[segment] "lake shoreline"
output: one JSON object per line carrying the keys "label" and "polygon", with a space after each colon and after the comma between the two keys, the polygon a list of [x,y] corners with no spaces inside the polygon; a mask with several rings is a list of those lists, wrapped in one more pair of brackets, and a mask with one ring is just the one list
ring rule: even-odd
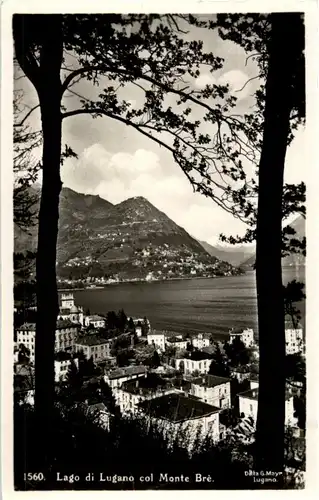
{"label": "lake shoreline", "polygon": [[89,287],[91,286],[80,288],[59,288],[58,290],[59,292],[84,291],[92,291],[103,290],[109,286],[129,284],[142,284],[144,285],[158,283],[163,284],[161,283],[181,281],[202,280],[217,279],[226,278],[232,278],[246,275],[248,273],[254,273],[253,269],[252,271],[245,271],[244,273],[232,275],[203,277],[198,276],[188,277],[169,278],[160,280],[135,280],[135,279],[116,282],[108,283],[103,285],[99,285],[96,287]]}

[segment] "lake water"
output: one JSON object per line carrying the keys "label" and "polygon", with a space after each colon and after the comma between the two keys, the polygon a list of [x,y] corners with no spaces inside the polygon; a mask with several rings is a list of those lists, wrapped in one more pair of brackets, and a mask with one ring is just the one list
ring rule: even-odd
{"label": "lake water", "polygon": [[[100,313],[105,314],[109,311],[123,308],[128,316],[141,317],[147,316],[154,328],[171,330],[181,332],[194,332],[205,331],[210,332],[219,337],[225,335],[231,327],[251,327],[257,330],[255,273],[252,271],[242,276],[202,279],[179,280],[148,283],[125,283],[109,285],[103,289],[75,291],[76,304],[90,309],[90,313]],[[285,283],[293,279],[304,281],[304,268],[296,274],[296,270],[292,268],[285,268],[282,276]],[[304,304],[300,304],[301,312],[304,316]]]}

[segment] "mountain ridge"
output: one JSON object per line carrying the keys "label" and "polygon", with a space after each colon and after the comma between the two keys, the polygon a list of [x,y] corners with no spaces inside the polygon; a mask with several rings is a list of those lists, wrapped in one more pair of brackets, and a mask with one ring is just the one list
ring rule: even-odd
{"label": "mountain ridge", "polygon": [[[151,280],[199,276],[204,277],[237,273],[236,269],[228,263],[211,256],[204,248],[181,227],[142,196],[133,197],[114,205],[100,197],[78,193],[68,188],[63,188],[60,197],[59,231],[57,249],[57,270],[59,278],[67,280],[83,280],[97,278],[122,280],[139,279],[147,279]],[[15,251],[19,251],[19,247],[25,250],[35,250],[36,246],[37,227],[35,225],[29,238],[22,238],[19,230],[15,230]]]}

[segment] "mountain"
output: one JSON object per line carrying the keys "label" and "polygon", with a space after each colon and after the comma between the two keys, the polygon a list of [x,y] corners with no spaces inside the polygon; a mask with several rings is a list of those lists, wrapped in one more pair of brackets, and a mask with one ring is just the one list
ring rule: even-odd
{"label": "mountain", "polygon": [[255,245],[244,246],[246,245],[234,246],[221,246],[219,245],[213,246],[206,242],[198,240],[203,247],[210,255],[227,262],[234,266],[239,266],[243,262],[247,260],[255,251]]}
{"label": "mountain", "polygon": [[[59,227],[70,228],[71,232],[79,224],[87,219],[88,210],[91,215],[92,221],[97,220],[104,216],[105,211],[114,205],[98,196],[80,194],[68,188],[62,188],[60,196],[60,204]],[[27,232],[23,231],[16,226],[14,229],[14,246],[15,252],[25,252],[25,250],[35,251],[37,246],[37,234],[38,228],[36,222],[35,225],[30,227]],[[33,210],[36,215],[38,213],[40,204],[40,189],[35,185],[29,188],[32,194],[38,198]]]}
{"label": "mountain", "polygon": [[[283,267],[301,266],[305,265],[305,257],[300,254],[291,254],[282,258],[282,265]],[[300,240],[306,236],[305,229],[305,218],[300,215],[293,222],[288,225],[293,228],[297,232],[291,238],[296,238]],[[255,263],[256,256],[254,253],[250,258],[243,262],[242,261],[241,267],[245,269],[252,268]]]}
{"label": "mountain", "polygon": [[[229,275],[238,272],[233,266],[208,254],[204,248],[182,228],[176,224],[164,213],[159,210],[143,197],[134,197],[115,205],[97,196],[84,195],[64,187],[61,193],[58,243],[57,248],[58,274],[61,279],[83,280],[88,277],[111,278],[116,280],[181,278],[182,277]],[[15,231],[15,251],[22,247],[26,250],[36,248],[36,240],[37,228],[35,227],[27,238],[21,238],[21,231]]]}

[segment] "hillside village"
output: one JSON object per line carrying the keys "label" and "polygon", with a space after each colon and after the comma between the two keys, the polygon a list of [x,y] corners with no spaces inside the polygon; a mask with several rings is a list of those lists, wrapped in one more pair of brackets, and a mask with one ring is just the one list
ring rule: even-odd
{"label": "hillside village", "polygon": [[[93,415],[98,424],[107,429],[116,411],[124,417],[131,415],[140,415],[159,424],[164,434],[175,438],[181,429],[187,438],[185,446],[191,455],[194,436],[199,432],[203,440],[209,434],[215,443],[227,439],[235,439],[247,444],[253,442],[257,415],[258,395],[258,341],[252,328],[236,329],[230,327],[224,342],[217,341],[212,332],[182,334],[178,332],[155,330],[147,318],[128,317],[122,309],[117,313],[110,311],[104,315],[91,314],[75,304],[72,292],[61,292],[60,297],[60,307],[56,328],[55,351],[55,378],[57,398],[61,397],[77,381],[77,398],[81,402],[85,415]],[[287,319],[286,324],[287,381],[286,394],[286,425],[295,439],[304,443],[305,418],[302,403],[305,392],[305,377],[302,369],[305,353],[303,329]],[[28,322],[15,327],[14,346],[14,392],[16,401],[34,405],[35,323]],[[302,457],[296,455],[295,459],[301,461]]]}

